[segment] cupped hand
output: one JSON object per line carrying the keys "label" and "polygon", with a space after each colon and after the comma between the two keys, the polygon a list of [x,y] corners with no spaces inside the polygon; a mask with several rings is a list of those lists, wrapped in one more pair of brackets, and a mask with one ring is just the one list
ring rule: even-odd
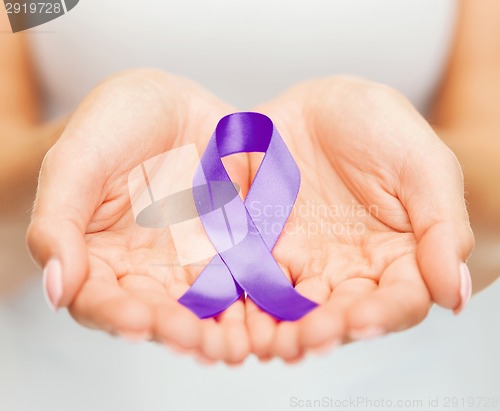
{"label": "cupped hand", "polygon": [[[44,275],[48,296],[55,308],[67,307],[74,318],[82,324],[134,339],[154,339],[183,351],[189,351],[205,360],[224,360],[229,363],[240,363],[249,353],[248,335],[244,321],[244,304],[239,300],[216,319],[201,320],[176,301],[185,292],[201,270],[202,266],[180,267],[168,228],[156,229],[141,227],[134,221],[127,182],[130,171],[150,158],[186,144],[196,143],[198,152],[202,152],[219,119],[235,110],[187,80],[153,70],[138,70],[121,74],[104,82],[89,95],[74,114],[59,140],[47,154],[41,170],[38,193],[28,234],[28,245],[39,265],[46,267]],[[245,159],[235,158],[227,161],[226,166],[233,177],[246,191],[248,165]]]}
{"label": "cupped hand", "polygon": [[[308,350],[320,350],[353,340],[366,339],[413,326],[424,318],[433,301],[458,313],[470,295],[470,278],[464,264],[473,248],[474,242],[465,205],[461,169],[455,157],[406,99],[390,88],[349,77],[336,77],[310,82],[297,86],[275,100],[256,108],[272,118],[285,140],[301,171],[302,182],[294,210],[272,253],[299,292],[321,305],[298,322],[277,322],[247,299],[247,321],[253,351],[262,359],[279,356],[289,362],[298,361]],[[260,158],[256,156],[251,161],[251,174],[256,172]]]}
{"label": "cupped hand", "polygon": [[[149,158],[192,142],[202,152],[219,118],[235,110],[188,81],[154,71],[134,71],[106,81],[85,99],[44,161],[28,241],[33,256],[45,269],[49,296],[56,307],[68,307],[73,316],[84,325],[131,337],[148,337],[208,359],[239,363],[251,349],[262,359],[276,355],[293,362],[308,350],[409,327],[424,318],[432,301],[459,311],[464,302],[464,277],[459,270],[474,244],[464,203],[462,175],[455,158],[406,100],[388,88],[352,79],[337,78],[303,84],[257,110],[268,114],[276,124],[302,171],[302,184],[294,212],[272,253],[300,292],[322,305],[298,322],[277,322],[249,301],[238,301],[216,319],[200,320],[176,301],[196,278],[202,267],[179,267],[169,230],[138,227],[131,212],[127,186],[129,172]],[[224,161],[230,175],[246,192],[261,157],[240,155]]]}

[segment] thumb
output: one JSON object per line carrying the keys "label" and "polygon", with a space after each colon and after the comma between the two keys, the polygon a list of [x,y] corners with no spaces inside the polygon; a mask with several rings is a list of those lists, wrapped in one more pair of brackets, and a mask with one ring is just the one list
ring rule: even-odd
{"label": "thumb", "polygon": [[470,227],[469,218],[464,197],[464,183],[460,166],[455,156],[434,134],[430,145],[427,139],[426,150],[414,150],[404,168],[401,189],[401,199],[409,215],[417,241],[417,262],[432,298],[436,303],[457,313],[461,311],[470,298],[472,286],[470,274],[466,262],[474,247],[474,237]]}
{"label": "thumb", "polygon": [[54,310],[70,305],[87,276],[88,266],[88,255],[85,237],[86,228],[95,209],[102,184],[103,177],[98,175],[95,167],[90,166],[95,163],[92,159],[93,154],[74,144],[70,145],[60,141],[48,152],[43,162],[40,174],[38,188],[30,225],[27,234],[27,244],[34,259],[44,270],[44,290],[49,304]]}

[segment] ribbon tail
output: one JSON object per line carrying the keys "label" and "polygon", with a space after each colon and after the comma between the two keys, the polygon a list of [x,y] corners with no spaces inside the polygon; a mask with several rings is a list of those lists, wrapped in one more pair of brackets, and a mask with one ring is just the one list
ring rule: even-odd
{"label": "ribbon tail", "polygon": [[[231,249],[220,254],[224,262],[232,268],[232,272],[236,281],[247,293],[250,298],[264,311],[281,321],[294,321],[299,319],[315,308],[317,304],[298,293],[283,272],[258,233],[255,227],[244,240]],[[247,250],[252,250],[252,254],[248,254]]]}
{"label": "ribbon tail", "polygon": [[243,292],[243,290],[235,281],[222,260],[219,255],[216,255],[203,271],[203,275],[200,275],[193,284],[183,295],[178,301],[201,319],[212,317],[222,312],[239,299]]}

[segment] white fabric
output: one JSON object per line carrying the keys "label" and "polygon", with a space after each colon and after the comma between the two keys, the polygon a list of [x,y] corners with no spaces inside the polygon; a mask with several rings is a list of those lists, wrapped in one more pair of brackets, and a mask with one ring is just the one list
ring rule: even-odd
{"label": "white fabric", "polygon": [[82,0],[69,14],[30,32],[38,67],[52,115],[70,109],[94,86],[105,77],[123,69],[140,66],[153,66],[192,78],[222,97],[244,109],[270,98],[296,82],[315,77],[341,73],[358,75],[395,86],[403,92],[420,108],[424,108],[442,71],[453,30],[455,9],[453,0],[412,0],[408,1],[386,0],[286,0],[256,0],[247,2],[223,0],[209,1],[195,0],[171,1]]}

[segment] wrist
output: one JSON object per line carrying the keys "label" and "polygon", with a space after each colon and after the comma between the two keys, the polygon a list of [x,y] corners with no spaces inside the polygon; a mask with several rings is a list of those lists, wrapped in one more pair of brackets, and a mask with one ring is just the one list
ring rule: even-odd
{"label": "wrist", "polygon": [[16,207],[22,197],[33,197],[40,165],[46,153],[57,139],[66,123],[66,119],[50,123],[37,125],[29,124],[4,124],[0,132],[0,144],[2,148],[0,155],[0,196],[2,200],[1,209]]}

